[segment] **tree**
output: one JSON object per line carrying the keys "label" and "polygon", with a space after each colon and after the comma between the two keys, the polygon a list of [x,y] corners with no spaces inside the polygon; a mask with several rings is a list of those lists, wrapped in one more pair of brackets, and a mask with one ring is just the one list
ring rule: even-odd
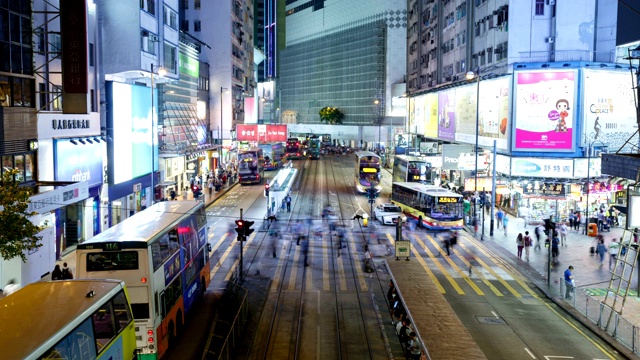
{"label": "tree", "polygon": [[344,117],[344,115],[339,109],[330,107],[323,107],[319,112],[321,122],[326,122],[332,125],[338,124],[342,124],[342,120]]}
{"label": "tree", "polygon": [[26,263],[26,251],[34,250],[42,246],[40,242],[42,237],[36,235],[45,228],[44,227],[35,225],[28,218],[37,214],[37,212],[28,212],[29,198],[32,191],[29,187],[20,186],[16,178],[19,173],[17,169],[4,171],[0,179],[0,255],[3,259],[9,260],[19,256]]}

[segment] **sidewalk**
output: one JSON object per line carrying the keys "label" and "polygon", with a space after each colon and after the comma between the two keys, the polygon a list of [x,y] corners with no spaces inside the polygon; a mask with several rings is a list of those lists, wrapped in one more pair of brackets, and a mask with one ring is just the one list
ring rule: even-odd
{"label": "sidewalk", "polygon": [[[487,245],[499,245],[508,258],[515,265],[558,305],[564,308],[578,318],[589,327],[597,327],[594,322],[587,324],[588,320],[583,316],[585,312],[579,308],[585,306],[581,298],[576,305],[576,300],[564,300],[564,294],[560,292],[564,272],[570,265],[574,267],[573,274],[576,281],[576,292],[574,298],[590,296],[597,301],[604,301],[611,278],[611,271],[609,267],[609,254],[605,255],[603,266],[600,266],[599,256],[590,254],[590,247],[595,245],[595,238],[583,235],[584,227],[577,233],[569,229],[565,246],[560,245],[558,261],[551,269],[550,283],[547,287],[547,267],[548,249],[544,247],[544,240],[547,236],[542,236],[540,242],[541,249],[535,250],[532,246],[529,263],[525,259],[524,251],[521,260],[517,258],[517,250],[516,239],[518,234],[528,232],[536,245],[535,225],[525,225],[524,220],[520,218],[510,217],[506,236],[502,227],[500,229],[494,228],[494,235],[490,237],[490,215],[485,214],[485,227],[484,240]],[[628,296],[623,309],[621,318],[631,324],[637,326],[640,322],[640,300],[635,292],[638,283],[637,268],[633,274],[630,290],[634,297]],[[612,227],[611,231],[602,233],[605,239],[605,246],[608,246],[613,238],[620,239],[623,235],[625,229],[618,227]],[[481,225],[476,238],[480,239]],[[592,316],[588,313],[590,321],[595,321]],[[596,307],[593,313],[598,313]],[[601,336],[605,334],[602,330]]]}

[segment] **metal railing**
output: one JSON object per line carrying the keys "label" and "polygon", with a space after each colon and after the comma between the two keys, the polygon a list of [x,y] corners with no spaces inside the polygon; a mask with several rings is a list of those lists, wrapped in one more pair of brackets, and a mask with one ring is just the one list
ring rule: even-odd
{"label": "metal railing", "polygon": [[557,62],[582,61],[590,62],[615,63],[615,51],[605,52],[596,52],[585,50],[560,50],[558,51],[540,51],[518,52],[519,58],[515,61],[520,62],[548,62],[552,61]]}

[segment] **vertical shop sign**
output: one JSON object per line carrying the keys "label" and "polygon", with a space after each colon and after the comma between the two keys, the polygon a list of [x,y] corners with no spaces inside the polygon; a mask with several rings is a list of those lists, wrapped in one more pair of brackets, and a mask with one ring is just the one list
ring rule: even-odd
{"label": "vertical shop sign", "polygon": [[67,93],[87,93],[87,29],[86,0],[65,0],[60,2],[60,6],[62,54],[63,90]]}

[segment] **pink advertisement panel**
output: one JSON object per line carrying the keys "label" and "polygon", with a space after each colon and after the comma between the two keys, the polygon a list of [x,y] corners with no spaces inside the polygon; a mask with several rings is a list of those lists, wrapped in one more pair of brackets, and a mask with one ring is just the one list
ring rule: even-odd
{"label": "pink advertisement panel", "polygon": [[455,140],[456,102],[456,94],[454,89],[451,89],[438,92],[438,109],[439,113],[438,122],[438,137],[443,140]]}
{"label": "pink advertisement panel", "polygon": [[513,150],[544,151],[574,151],[574,126],[576,115],[573,110],[575,106],[576,71],[548,71],[517,72],[516,77],[515,106],[514,112],[515,124]]}

